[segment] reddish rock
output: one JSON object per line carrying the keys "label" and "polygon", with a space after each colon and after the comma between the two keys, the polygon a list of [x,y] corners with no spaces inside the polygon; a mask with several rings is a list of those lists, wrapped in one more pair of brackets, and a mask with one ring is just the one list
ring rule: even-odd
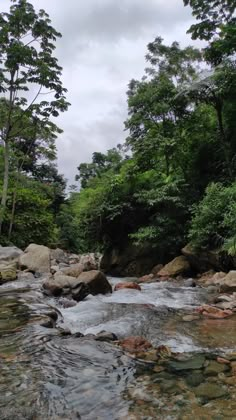
{"label": "reddish rock", "polygon": [[217,357],[217,359],[216,359],[218,363],[223,364],[230,364],[230,361],[221,357]]}
{"label": "reddish rock", "polygon": [[129,352],[134,353],[146,351],[152,347],[151,343],[146,340],[145,338],[137,336],[131,336],[119,342],[119,343],[124,350]]}
{"label": "reddish rock", "polygon": [[139,284],[132,282],[121,282],[117,284],[116,285],[114,291],[116,291],[122,289],[133,289],[141,291],[141,288]]}
{"label": "reddish rock", "polygon": [[207,317],[219,319],[225,318],[230,316],[234,314],[233,313],[231,310],[222,310],[218,308],[211,306],[207,305],[203,305],[197,309],[197,313],[198,312]]}
{"label": "reddish rock", "polygon": [[151,273],[151,274],[146,275],[139,278],[139,282],[146,282],[150,281],[154,279],[154,274]]}

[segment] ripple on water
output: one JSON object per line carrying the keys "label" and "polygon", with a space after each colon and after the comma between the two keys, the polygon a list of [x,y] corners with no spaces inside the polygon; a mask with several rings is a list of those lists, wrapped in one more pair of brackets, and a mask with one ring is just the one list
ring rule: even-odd
{"label": "ripple on water", "polygon": [[[0,420],[21,420],[75,419],[80,417],[85,420],[104,419],[131,419],[133,414],[137,418],[143,416],[154,420],[157,412],[165,419],[183,418],[191,412],[209,415],[210,409],[203,411],[191,390],[186,390],[183,377],[165,379],[165,383],[155,382],[156,376],[142,371],[149,368],[127,356],[117,347],[112,344],[99,342],[87,338],[61,337],[56,329],[47,329],[40,326],[37,317],[43,316],[50,310],[52,305],[56,305],[64,318],[63,326],[71,328],[72,332],[95,333],[105,330],[115,333],[120,337],[131,335],[143,335],[155,345],[166,344],[176,351],[189,351],[212,350],[218,347],[236,347],[235,330],[235,317],[225,320],[198,320],[191,322],[182,322],[183,311],[191,311],[206,300],[206,293],[203,289],[182,287],[178,284],[162,283],[142,284],[142,293],[134,290],[120,290],[109,296],[90,296],[72,308],[62,309],[57,305],[57,301],[43,297],[40,290],[40,285],[29,287],[23,281],[20,285],[21,289],[5,287],[0,294],[0,365],[1,369],[0,386]],[[214,412],[224,413],[225,405],[220,403],[211,402]],[[234,411],[233,402],[229,401],[230,406]],[[113,285],[120,280],[114,279]]]}

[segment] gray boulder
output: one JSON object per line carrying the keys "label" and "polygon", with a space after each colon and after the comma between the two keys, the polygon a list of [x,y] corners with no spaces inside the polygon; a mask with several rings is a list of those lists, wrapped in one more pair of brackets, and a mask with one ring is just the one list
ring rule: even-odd
{"label": "gray boulder", "polygon": [[26,249],[24,253],[20,255],[19,260],[19,265],[22,270],[27,269],[32,272],[45,273],[51,272],[50,271],[50,249],[47,247],[42,245],[30,244]]}
{"label": "gray boulder", "polygon": [[69,263],[69,259],[68,254],[61,249],[59,248],[55,248],[57,249],[51,249],[51,260],[55,260],[55,262],[59,264],[60,263],[68,264]]}
{"label": "gray boulder", "polygon": [[236,292],[236,271],[234,270],[232,270],[223,278],[219,281],[220,285],[220,291],[226,293],[224,292],[229,293]]}
{"label": "gray boulder", "polygon": [[55,296],[63,296],[72,297],[74,300],[79,301],[83,300],[88,294],[96,295],[97,294],[104,294],[113,292],[111,286],[107,280],[105,275],[101,272],[94,269],[93,271],[81,273],[77,278],[58,272],[53,276],[49,276],[43,283],[43,287],[47,294]]}
{"label": "gray boulder", "polygon": [[14,246],[4,247],[0,246],[0,264],[3,265],[3,264],[7,265],[10,263],[15,263],[16,267],[17,266],[19,257],[22,253],[23,255],[23,251],[18,248]]}
{"label": "gray boulder", "polygon": [[76,263],[78,264],[72,264],[71,266],[63,268],[60,270],[63,274],[74,277],[78,277],[84,270],[84,265],[80,263]]}
{"label": "gray boulder", "polygon": [[93,270],[85,272],[84,272],[79,275],[77,279],[78,280],[83,283],[89,286],[90,292],[92,295],[103,294],[111,293],[112,292],[112,288],[105,275],[105,274],[98,270]]}

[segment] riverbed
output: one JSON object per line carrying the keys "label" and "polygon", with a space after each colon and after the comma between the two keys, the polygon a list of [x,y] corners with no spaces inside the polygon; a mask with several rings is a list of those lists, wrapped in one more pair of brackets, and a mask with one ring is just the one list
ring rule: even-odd
{"label": "riverbed", "polygon": [[[85,300],[65,309],[59,300],[45,297],[42,292],[40,279],[12,282],[0,287],[0,364],[1,368],[0,387],[0,419],[34,420],[61,419],[107,420],[130,419],[184,419],[197,418],[221,420],[225,418],[236,419],[236,383],[227,367],[216,373],[206,374],[216,357],[234,353],[236,348],[236,316],[221,320],[198,318],[186,323],[186,315],[194,314],[197,307],[207,302],[212,297],[207,289],[199,287],[189,287],[183,282],[157,282],[141,284],[141,291],[129,289],[121,289],[109,295],[88,296]],[[117,343],[98,341],[93,336],[103,331],[114,333],[119,341],[129,336],[141,336],[150,341],[153,347],[164,346],[180,357],[180,363],[186,363],[185,368],[181,369],[170,363],[159,365],[152,361],[136,357],[124,351]],[[121,279],[109,278],[113,287]],[[52,326],[49,321],[53,316],[56,320]],[[209,387],[204,395],[204,386]]]}

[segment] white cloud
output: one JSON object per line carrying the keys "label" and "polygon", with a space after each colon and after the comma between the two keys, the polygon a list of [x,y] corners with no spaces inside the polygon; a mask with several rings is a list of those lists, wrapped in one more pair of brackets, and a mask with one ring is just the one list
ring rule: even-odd
{"label": "white cloud", "polygon": [[[85,0],[31,0],[37,9],[43,8],[49,13],[54,27],[62,32],[63,38],[58,40],[56,53],[63,68],[63,81],[68,90],[68,100],[72,104],[68,112],[61,115],[57,120],[58,125],[63,128],[64,132],[58,140],[58,157],[59,169],[69,179],[69,183],[73,183],[76,172],[76,168],[82,161],[90,161],[93,151],[104,151],[123,141],[125,137],[123,122],[126,117],[127,108],[126,99],[127,84],[131,78],[139,78],[144,74],[146,45],[158,35],[162,36],[168,43],[177,40],[186,45],[191,42],[190,37],[186,35],[186,30],[191,24],[191,14],[189,8],[184,8],[182,0]],[[1,11],[6,10],[10,4],[10,0],[1,0]]]}

